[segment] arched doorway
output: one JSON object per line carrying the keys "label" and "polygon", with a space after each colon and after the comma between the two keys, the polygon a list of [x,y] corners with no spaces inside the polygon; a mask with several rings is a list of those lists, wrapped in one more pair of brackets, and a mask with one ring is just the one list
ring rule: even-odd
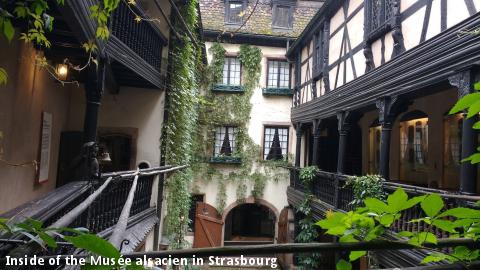
{"label": "arched doorway", "polygon": [[228,213],[225,219],[224,232],[224,246],[235,245],[245,245],[266,244],[270,244],[274,243],[275,236],[276,216],[272,210],[265,206],[258,204],[245,204],[241,204],[235,207],[230,211]]}

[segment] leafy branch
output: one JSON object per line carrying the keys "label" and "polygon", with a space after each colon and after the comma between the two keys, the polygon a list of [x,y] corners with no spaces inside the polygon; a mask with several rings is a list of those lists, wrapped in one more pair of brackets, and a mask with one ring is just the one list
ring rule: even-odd
{"label": "leafy branch", "polygon": [[[387,197],[386,202],[376,198],[367,198],[363,201],[365,206],[346,213],[338,212],[328,212],[326,218],[316,224],[326,231],[326,234],[338,237],[340,242],[368,242],[380,239],[386,240],[385,232],[392,229],[392,225],[401,218],[405,211],[419,205],[425,217],[409,221],[409,223],[424,223],[428,225],[429,230],[423,231],[402,231],[397,234],[401,237],[405,237],[412,246],[421,247],[425,243],[437,244],[438,238],[432,231],[433,227],[445,232],[453,238],[467,238],[477,241],[480,237],[480,210],[461,207],[444,210],[445,204],[442,197],[437,194],[431,194],[409,198],[404,190],[400,188]],[[435,249],[430,249],[433,253],[424,258],[422,263],[438,262],[446,260],[451,263],[458,262],[470,262],[480,259],[480,250],[473,249],[463,246],[458,246],[452,252],[448,253]],[[352,267],[351,263],[367,255],[367,251],[351,251],[348,261],[342,259],[337,264],[337,270],[348,270]]]}

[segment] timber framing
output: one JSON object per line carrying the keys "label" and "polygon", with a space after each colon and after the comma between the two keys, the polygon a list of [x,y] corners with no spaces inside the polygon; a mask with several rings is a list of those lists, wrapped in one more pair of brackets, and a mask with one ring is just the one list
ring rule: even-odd
{"label": "timber framing", "polygon": [[310,122],[316,119],[334,116],[338,110],[353,110],[373,105],[377,99],[384,96],[401,95],[436,84],[444,82],[451,76],[463,70],[470,69],[478,64],[480,60],[478,52],[480,48],[480,37],[476,35],[459,35],[459,32],[478,27],[480,23],[480,14],[476,14],[460,23],[410,50],[401,54],[396,58],[381,66],[319,98],[292,109],[292,122]]}
{"label": "timber framing", "polygon": [[218,41],[235,44],[248,44],[260,46],[280,47],[282,48],[289,47],[287,46],[295,40],[295,38],[283,36],[265,35],[249,33],[236,33],[231,36],[230,33],[225,33],[219,30],[212,30],[204,29],[203,34],[205,41],[218,42]]}

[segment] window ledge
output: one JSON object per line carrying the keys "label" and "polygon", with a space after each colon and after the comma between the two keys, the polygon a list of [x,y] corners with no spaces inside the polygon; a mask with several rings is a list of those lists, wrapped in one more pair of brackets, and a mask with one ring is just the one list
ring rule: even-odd
{"label": "window ledge", "polygon": [[293,94],[293,93],[292,89],[288,88],[263,88],[262,91],[264,96],[292,96]]}
{"label": "window ledge", "polygon": [[238,85],[231,85],[217,84],[213,86],[211,90],[214,92],[219,92],[236,93],[241,93],[245,92],[245,90],[244,86]]}
{"label": "window ledge", "polygon": [[234,164],[239,165],[237,164],[242,164],[242,159],[241,157],[223,156],[219,156],[215,157],[211,157],[209,161],[210,163],[217,164]]}

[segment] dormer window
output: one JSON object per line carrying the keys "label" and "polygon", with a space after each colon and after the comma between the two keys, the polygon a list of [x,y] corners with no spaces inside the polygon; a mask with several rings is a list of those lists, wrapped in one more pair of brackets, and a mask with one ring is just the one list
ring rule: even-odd
{"label": "dormer window", "polygon": [[273,6],[272,26],[275,28],[284,28],[291,29],[293,26],[293,6],[290,4],[274,3]]}
{"label": "dormer window", "polygon": [[294,0],[272,0],[271,4],[272,6],[272,28],[289,29],[293,29],[293,14],[294,10],[295,2]]}
{"label": "dormer window", "polygon": [[245,1],[232,0],[228,0],[226,1],[225,2],[225,22],[228,24],[242,24],[244,12],[246,5]]}

